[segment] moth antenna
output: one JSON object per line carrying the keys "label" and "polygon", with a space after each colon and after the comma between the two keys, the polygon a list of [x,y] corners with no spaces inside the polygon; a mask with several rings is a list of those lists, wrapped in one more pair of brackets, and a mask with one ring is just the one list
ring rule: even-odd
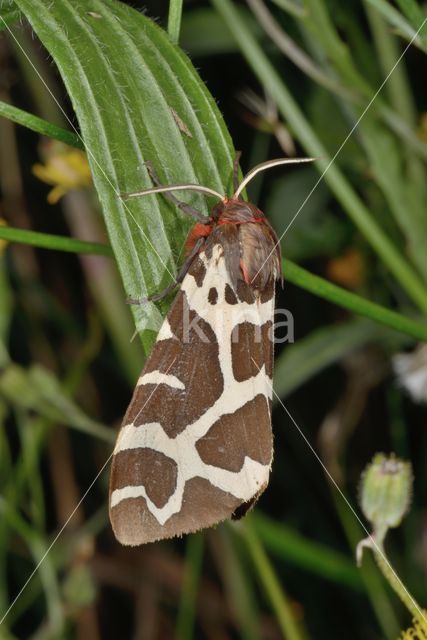
{"label": "moth antenna", "polygon": [[280,165],[287,164],[291,164],[311,162],[317,159],[313,157],[307,158],[281,158],[267,161],[263,163],[257,165],[249,171],[247,175],[245,176],[233,195],[233,199],[237,199],[248,184],[258,173],[267,169]]}
{"label": "moth antenna", "polygon": [[175,191],[183,191],[185,190],[198,192],[214,196],[222,200],[224,199],[224,195],[208,187],[192,184],[174,184],[176,185],[158,186],[139,191],[120,194],[121,198],[124,199],[134,198],[147,195]]}

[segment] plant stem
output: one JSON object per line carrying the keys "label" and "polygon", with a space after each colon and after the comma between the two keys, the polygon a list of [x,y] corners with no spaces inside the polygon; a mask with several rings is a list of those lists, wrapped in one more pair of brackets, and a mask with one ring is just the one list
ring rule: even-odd
{"label": "plant stem", "polygon": [[169,9],[167,31],[173,43],[178,44],[179,40],[180,31],[182,14],[183,0],[170,0]]}
{"label": "plant stem", "polygon": [[352,101],[358,99],[357,94],[351,91],[332,76],[324,72],[320,65],[310,58],[300,46],[289,36],[266,6],[262,0],[246,0],[255,17],[266,33],[272,41],[284,55],[288,57],[298,68],[310,78],[320,85],[335,93]]}
{"label": "plant stem", "polygon": [[286,280],[318,296],[358,314],[370,318],[387,326],[412,336],[418,340],[427,341],[427,327],[420,323],[363,298],[305,270],[287,259],[284,263],[284,274]]}
{"label": "plant stem", "polygon": [[195,606],[197,599],[198,584],[200,575],[203,556],[204,540],[203,534],[199,533],[187,537],[186,560],[181,599],[176,628],[176,636],[177,640],[191,640],[194,635]]}
{"label": "plant stem", "polygon": [[32,114],[0,100],[0,115],[16,123],[26,127],[31,130],[46,136],[60,141],[71,146],[84,150],[84,145],[81,139],[74,133],[68,130],[62,128]]}
{"label": "plant stem", "polygon": [[287,596],[281,586],[262,545],[252,525],[251,518],[249,515],[238,529],[244,536],[251,557],[259,576],[262,585],[274,611],[283,634],[283,637],[289,640],[302,640],[307,636],[297,623]]}
{"label": "plant stem", "polygon": [[[390,601],[390,596],[385,587],[384,583],[375,567],[372,557],[367,556],[363,564],[360,568],[361,576],[365,586],[365,590],[382,631],[381,637],[387,638],[389,640],[396,640],[399,629],[399,624],[392,604]],[[355,549],[358,543],[366,532],[361,526],[340,496],[330,484],[331,495],[335,505],[335,509],[349,543],[351,549]]]}
{"label": "plant stem", "polygon": [[387,581],[409,611],[414,619],[418,621],[422,626],[423,629],[427,630],[427,620],[423,611],[411,594],[409,592],[391,565],[386,556],[383,548],[380,549],[372,545],[371,548],[378,566]]}
{"label": "plant stem", "polygon": [[[402,14],[386,0],[367,0],[373,7],[380,12],[390,25],[395,30],[408,41],[412,40],[417,30],[410,23],[406,21]],[[414,40],[414,44],[426,52],[427,47],[423,41],[421,32]]]}
{"label": "plant stem", "polygon": [[54,250],[83,254],[102,255],[111,258],[113,254],[110,246],[99,243],[82,241],[74,238],[15,228],[4,226],[0,226],[0,239],[8,241],[31,245],[36,247]]}
{"label": "plant stem", "polygon": [[[425,21],[426,17],[422,10],[420,5],[413,0],[397,0],[397,3],[402,11],[415,29],[418,30],[420,26]],[[424,47],[425,52],[427,48],[427,31],[424,29],[422,29],[419,35],[423,43]]]}
{"label": "plant stem", "polygon": [[252,567],[247,561],[246,555],[241,553],[241,538],[230,523],[226,522],[216,530],[209,533],[208,538],[217,569],[222,582],[224,596],[229,604],[235,623],[236,633],[240,640],[261,640],[261,622],[260,605],[256,589]]}

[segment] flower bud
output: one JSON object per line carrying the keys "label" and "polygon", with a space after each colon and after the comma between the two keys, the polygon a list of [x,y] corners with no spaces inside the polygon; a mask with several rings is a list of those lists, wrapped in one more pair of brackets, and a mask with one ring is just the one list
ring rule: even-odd
{"label": "flower bud", "polygon": [[394,454],[388,456],[381,453],[375,455],[372,461],[365,470],[362,476],[360,492],[360,502],[363,513],[373,526],[374,533],[379,542],[382,542],[388,529],[399,525],[409,506],[412,492],[412,471],[411,464],[396,458]]}

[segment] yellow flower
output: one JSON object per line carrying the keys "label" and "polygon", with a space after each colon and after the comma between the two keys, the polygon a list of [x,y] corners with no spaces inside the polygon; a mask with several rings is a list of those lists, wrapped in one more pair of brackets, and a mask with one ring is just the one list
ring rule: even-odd
{"label": "yellow flower", "polygon": [[333,259],[328,262],[327,269],[327,274],[330,279],[338,283],[351,289],[355,289],[364,282],[365,274],[365,266],[363,258],[359,251],[357,249],[350,247],[346,251],[342,256]]}
{"label": "yellow flower", "polygon": [[400,640],[427,640],[427,611],[422,611],[421,614],[426,617],[425,620],[421,619],[417,620],[413,619],[413,626],[409,628],[401,633]]}
{"label": "yellow flower", "polygon": [[32,170],[33,174],[42,181],[54,187],[49,193],[47,199],[50,204],[55,204],[66,193],[70,190],[90,186],[92,182],[91,174],[86,154],[81,150],[72,148],[62,143],[49,141],[42,150],[42,154],[44,158],[45,164],[38,164],[33,165]]}

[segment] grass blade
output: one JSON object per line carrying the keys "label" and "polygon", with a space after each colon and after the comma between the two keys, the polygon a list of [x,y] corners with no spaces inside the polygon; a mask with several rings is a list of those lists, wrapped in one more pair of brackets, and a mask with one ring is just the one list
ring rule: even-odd
{"label": "grass blade", "polygon": [[252,520],[251,516],[247,516],[245,520],[239,527],[259,577],[259,580],[265,591],[267,597],[276,617],[284,637],[288,640],[304,640],[306,635],[301,626],[297,623],[289,601],[267,556],[255,529],[252,524]]}
{"label": "grass blade", "polygon": [[114,254],[109,246],[99,243],[95,243],[79,240],[74,238],[21,229],[5,226],[0,226],[0,239],[12,242],[27,244],[36,247],[54,250],[85,254],[99,255],[111,257]]}
{"label": "grass blade", "polygon": [[[420,309],[427,312],[427,289],[419,277],[373,218],[370,213],[336,165],[335,157],[329,161],[327,151],[307,120],[278,73],[250,32],[240,20],[233,4],[228,0],[211,0],[232,32],[244,55],[256,75],[275,100],[280,111],[309,155],[319,157],[318,164],[326,181],[343,207],[356,225],[362,232],[386,265]],[[347,140],[345,139],[334,156],[337,156]]]}
{"label": "grass blade", "polygon": [[80,137],[75,133],[48,122],[39,117],[25,111],[7,103],[0,101],[0,115],[35,132],[60,141],[77,148],[84,149],[84,145]]}

